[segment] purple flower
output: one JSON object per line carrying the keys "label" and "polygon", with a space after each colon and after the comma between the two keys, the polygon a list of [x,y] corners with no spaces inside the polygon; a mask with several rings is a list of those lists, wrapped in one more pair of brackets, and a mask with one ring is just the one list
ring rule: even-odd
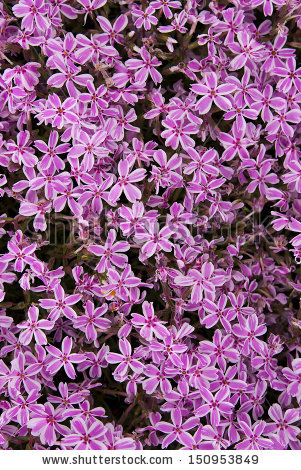
{"label": "purple flower", "polygon": [[66,316],[67,318],[72,319],[77,316],[75,311],[69,305],[73,305],[79,301],[81,297],[79,294],[70,295],[70,296],[66,295],[63,289],[59,283],[54,288],[55,299],[41,299],[40,302],[41,307],[47,309],[52,309],[48,317],[51,321],[55,321],[62,315]]}
{"label": "purple flower", "polygon": [[174,281],[181,286],[192,286],[191,295],[191,300],[195,303],[199,303],[203,298],[203,296],[213,299],[215,298],[215,287],[224,284],[224,277],[219,275],[214,277],[214,265],[210,262],[206,262],[202,265],[201,272],[196,269],[190,269],[187,276],[177,276]]}
{"label": "purple flower", "polygon": [[137,28],[141,28],[142,27],[142,25],[145,30],[150,30],[152,26],[158,24],[158,19],[152,14],[156,11],[155,10],[152,6],[148,6],[144,11],[137,8],[132,9],[131,13],[135,17],[133,18],[137,18],[134,23]]}
{"label": "purple flower", "polygon": [[187,420],[183,423],[181,411],[179,409],[175,409],[171,411],[172,423],[161,421],[156,424],[156,429],[166,434],[162,442],[162,448],[168,447],[171,443],[175,441],[179,442],[184,445],[189,445],[193,444],[193,438],[190,433],[186,432],[196,427],[199,423],[199,419],[196,417],[192,417]]}
{"label": "purple flower", "polygon": [[217,85],[218,81],[217,74],[210,72],[205,75],[205,84],[196,84],[192,85],[191,90],[195,93],[203,96],[196,104],[196,108],[201,114],[205,114],[209,112],[211,108],[213,103],[215,103],[217,107],[225,111],[229,110],[232,106],[232,103],[229,98],[225,98],[225,95],[229,95],[236,90],[236,85],[228,83],[228,84]]}
{"label": "purple flower", "polygon": [[124,30],[128,23],[128,19],[126,15],[120,15],[114,22],[112,26],[108,19],[103,16],[97,16],[97,21],[99,22],[100,26],[105,33],[100,35],[101,39],[105,39],[106,42],[110,42],[111,45],[113,45],[115,41],[120,44],[124,44],[123,34],[119,33]]}
{"label": "purple flower", "polygon": [[188,135],[192,134],[196,134],[198,131],[196,125],[193,123],[185,123],[185,121],[173,120],[168,117],[162,121],[163,126],[168,128],[162,132],[161,136],[166,139],[165,143],[167,146],[171,146],[173,150],[176,150],[180,143],[184,150],[188,147],[194,147],[195,143],[193,139]]}
{"label": "purple flower", "polygon": [[33,436],[38,436],[42,444],[52,446],[56,443],[57,439],[57,433],[65,433],[67,429],[65,425],[58,424],[66,419],[61,408],[54,409],[50,403],[46,402],[45,405],[39,405],[39,409],[34,411],[31,416],[31,419],[27,423],[28,428],[30,428]]}
{"label": "purple flower", "polygon": [[71,433],[67,436],[62,439],[61,443],[65,446],[80,450],[94,450],[107,449],[103,441],[103,437],[106,431],[106,429],[103,424],[99,421],[95,421],[92,425],[88,425],[85,420],[80,418],[72,419],[71,426]]}
{"label": "purple flower", "polygon": [[72,379],[74,379],[76,375],[74,370],[73,363],[80,363],[85,359],[85,355],[81,354],[71,353],[72,347],[72,339],[69,337],[65,337],[62,343],[62,351],[55,347],[51,345],[46,347],[47,351],[53,358],[47,368],[47,369],[51,375],[55,375],[63,366],[67,375]]}
{"label": "purple flower", "polygon": [[119,364],[114,371],[114,375],[124,377],[128,372],[129,368],[133,370],[134,372],[138,373],[142,372],[144,367],[143,364],[136,359],[137,354],[132,354],[132,349],[130,344],[127,339],[119,339],[119,348],[122,354],[116,353],[111,352],[107,354],[106,359],[110,364],[114,364],[118,363]]}
{"label": "purple flower", "polygon": [[119,199],[122,192],[124,192],[125,195],[130,202],[135,202],[136,199],[141,199],[141,191],[133,183],[140,181],[144,178],[146,171],[145,169],[137,169],[130,173],[131,167],[127,160],[121,160],[118,165],[119,178],[117,180],[115,184],[112,188],[109,193],[109,199],[114,203]]}
{"label": "purple flower", "polygon": [[78,328],[85,332],[87,339],[95,341],[97,337],[97,332],[96,327],[102,330],[106,330],[110,327],[111,321],[106,318],[102,318],[108,309],[107,304],[105,304],[98,308],[94,309],[94,303],[88,300],[85,307],[85,314],[75,318],[73,323],[75,328]]}
{"label": "purple flower", "polygon": [[294,57],[289,57],[287,60],[286,67],[277,66],[273,69],[273,73],[279,76],[284,77],[278,82],[277,86],[281,92],[287,93],[294,85],[300,93],[301,91],[301,68],[296,69],[296,61]]}
{"label": "purple flower", "polygon": [[135,74],[135,81],[139,84],[145,84],[149,74],[156,85],[162,81],[162,75],[154,68],[160,66],[162,63],[156,57],[152,57],[146,48],[147,47],[142,47],[140,53],[142,59],[130,59],[125,62],[126,67],[130,70],[134,70],[139,69]]}
{"label": "purple flower", "polygon": [[230,394],[229,390],[225,387],[218,391],[214,397],[211,392],[204,387],[201,387],[200,390],[201,395],[205,403],[194,410],[195,416],[202,417],[208,415],[210,412],[210,421],[213,426],[218,426],[220,422],[221,415],[230,414],[234,405],[228,401],[229,396]]}
{"label": "purple flower", "polygon": [[283,411],[278,403],[275,403],[269,408],[268,413],[273,422],[274,423],[267,423],[265,428],[264,433],[269,436],[275,432],[281,443],[285,445],[289,444],[290,441],[296,441],[300,430],[297,426],[291,424],[295,422],[300,421],[300,415],[297,409],[289,409],[284,412]]}
{"label": "purple flower", "polygon": [[133,312],[131,323],[136,327],[141,328],[139,334],[148,341],[152,341],[154,335],[161,340],[166,337],[170,334],[164,325],[165,322],[160,321],[155,315],[153,305],[153,303],[148,302],[144,301],[142,305],[143,316]]}
{"label": "purple flower", "polygon": [[261,348],[261,341],[257,339],[257,336],[262,336],[268,330],[265,324],[258,325],[258,318],[256,314],[250,314],[247,319],[241,317],[238,324],[233,325],[232,330],[235,335],[239,337],[244,339],[244,342],[242,350],[243,354],[250,354],[250,347],[260,353]]}
{"label": "purple flower", "polygon": [[7,262],[15,260],[14,266],[14,270],[18,272],[22,272],[27,264],[30,264],[35,261],[35,257],[31,255],[35,252],[37,247],[36,242],[30,245],[25,247],[18,247],[13,241],[9,241],[7,245],[9,252],[0,257],[0,262]]}
{"label": "purple flower", "polygon": [[114,243],[116,239],[116,232],[113,228],[108,233],[106,242],[104,246],[96,245],[89,245],[88,250],[97,256],[101,256],[101,259],[96,267],[97,271],[101,273],[106,272],[109,268],[113,268],[112,263],[120,268],[124,268],[128,261],[128,257],[121,253],[129,250],[130,246],[128,242],[121,242]]}
{"label": "purple flower", "polygon": [[269,439],[261,437],[264,432],[266,426],[265,422],[261,420],[256,422],[252,425],[250,417],[246,413],[242,413],[238,418],[238,421],[241,429],[244,434],[244,440],[237,444],[236,443],[235,449],[240,450],[244,450],[248,449],[253,450],[268,449],[273,447],[273,442]]}
{"label": "purple flower", "polygon": [[44,319],[38,320],[39,312],[38,308],[34,306],[31,306],[28,311],[28,320],[17,325],[19,328],[25,330],[20,333],[19,338],[20,342],[25,345],[29,344],[34,336],[36,344],[42,345],[47,344],[47,339],[45,333],[41,329],[50,330],[54,327],[54,322],[49,321]]}
{"label": "purple flower", "polygon": [[45,16],[47,13],[47,7],[44,2],[44,0],[19,0],[18,4],[13,6],[13,12],[17,17],[22,18],[22,28],[23,28],[31,32],[33,31],[36,25],[40,31],[44,31],[48,29],[50,25],[49,19]]}

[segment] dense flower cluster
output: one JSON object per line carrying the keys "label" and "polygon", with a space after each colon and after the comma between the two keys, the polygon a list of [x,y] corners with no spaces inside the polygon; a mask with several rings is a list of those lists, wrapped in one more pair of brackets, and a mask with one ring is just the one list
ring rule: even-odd
{"label": "dense flower cluster", "polygon": [[301,90],[301,8],[299,0],[121,0],[9,0],[0,4],[0,148],[2,213],[0,217],[0,447],[6,449],[301,449],[301,324],[300,303],[301,281]]}

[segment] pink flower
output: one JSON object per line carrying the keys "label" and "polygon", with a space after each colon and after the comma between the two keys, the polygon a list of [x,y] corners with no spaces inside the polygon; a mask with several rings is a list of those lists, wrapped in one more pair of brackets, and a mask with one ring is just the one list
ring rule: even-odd
{"label": "pink flower", "polygon": [[113,45],[115,41],[119,44],[123,44],[124,42],[123,34],[119,33],[124,30],[128,23],[128,19],[126,15],[120,15],[114,22],[112,26],[108,19],[103,16],[97,16],[97,21],[99,22],[100,26],[105,33],[103,33],[99,36],[103,39]]}
{"label": "pink flower", "polygon": [[191,299],[193,303],[198,303],[202,300],[204,296],[214,301],[215,295],[215,286],[223,285],[224,281],[224,276],[218,275],[214,277],[214,265],[210,262],[206,262],[202,264],[201,272],[196,269],[190,269],[187,276],[182,275],[175,277],[174,281],[177,285],[182,286],[192,286],[191,295]]}
{"label": "pink flower", "polygon": [[238,31],[237,35],[238,43],[236,42],[229,44],[229,47],[233,53],[238,55],[231,61],[230,66],[231,70],[237,70],[241,68],[250,61],[256,61],[260,60],[263,55],[262,52],[264,46],[256,41],[256,40],[251,38],[250,34],[245,30]]}
{"label": "pink flower", "polygon": [[193,437],[187,432],[195,427],[199,424],[199,419],[196,417],[191,417],[183,423],[182,420],[182,414],[180,409],[173,409],[171,412],[172,423],[161,421],[156,424],[156,429],[168,435],[163,439],[162,444],[162,448],[168,447],[172,442],[176,441],[184,445],[188,446],[194,443]]}
{"label": "pink flower", "polygon": [[225,95],[229,95],[236,90],[236,85],[231,83],[227,83],[217,86],[217,76],[214,72],[210,72],[205,75],[205,84],[196,84],[192,85],[191,90],[195,93],[203,96],[196,104],[196,108],[201,114],[205,114],[209,112],[211,108],[213,103],[214,103],[221,109],[225,111],[231,109],[232,103],[229,98],[225,98],[224,94]]}
{"label": "pink flower", "polygon": [[135,240],[145,242],[142,247],[140,253],[143,258],[149,258],[155,254],[162,250],[168,252],[172,251],[173,243],[169,241],[169,239],[173,232],[170,228],[166,226],[159,230],[158,224],[152,223],[151,222],[145,225],[147,226],[141,228],[137,227],[135,235]]}
{"label": "pink flower", "polygon": [[73,343],[71,338],[66,336],[62,343],[62,351],[51,345],[46,347],[47,351],[53,358],[47,367],[47,371],[52,375],[55,375],[63,366],[65,371],[69,378],[75,379],[76,375],[73,363],[81,363],[85,359],[85,355],[81,354],[71,353]]}
{"label": "pink flower", "polygon": [[208,415],[210,412],[210,421],[213,426],[219,426],[220,422],[221,415],[227,414],[231,414],[234,405],[228,401],[230,394],[229,389],[223,388],[219,391],[218,391],[214,397],[211,392],[204,387],[200,387],[200,393],[205,402],[205,403],[197,408],[194,412],[195,415],[200,417]]}
{"label": "pink flower", "polygon": [[44,319],[38,320],[39,311],[37,307],[31,306],[28,311],[28,320],[17,325],[21,329],[25,330],[20,333],[19,338],[20,342],[25,345],[29,344],[34,336],[36,344],[41,345],[47,344],[47,339],[45,333],[41,331],[42,329],[47,330],[51,330],[55,323]]}
{"label": "pink flower", "polygon": [[164,15],[167,19],[171,19],[173,17],[173,13],[170,8],[177,8],[177,9],[181,8],[181,2],[177,0],[155,0],[151,1],[150,6],[155,9],[158,9],[163,11]]}
{"label": "pink flower", "polygon": [[161,136],[166,139],[165,144],[172,147],[175,151],[178,147],[180,143],[184,150],[185,149],[195,146],[195,141],[188,135],[193,134],[197,134],[198,130],[196,125],[192,123],[184,123],[184,121],[173,120],[167,117],[168,118],[162,121],[163,126],[168,128],[162,132]]}
{"label": "pink flower", "polygon": [[145,177],[146,171],[145,169],[137,169],[130,173],[131,167],[128,160],[121,160],[118,165],[119,178],[117,180],[115,184],[109,193],[109,199],[112,203],[116,203],[120,196],[123,191],[127,199],[131,202],[135,202],[136,199],[141,199],[141,192],[134,183],[141,181]]}
{"label": "pink flower", "polygon": [[233,325],[232,330],[235,335],[239,337],[244,339],[244,342],[242,350],[243,354],[250,354],[250,348],[254,349],[255,351],[260,352],[261,348],[261,341],[257,339],[257,336],[261,336],[268,330],[265,324],[258,325],[258,318],[256,314],[252,314],[247,317],[247,319],[241,318],[239,324]]}
{"label": "pink flower", "polygon": [[103,442],[103,437],[106,432],[106,428],[101,422],[97,420],[90,425],[88,422],[81,418],[74,418],[71,423],[71,433],[62,439],[61,442],[64,446],[71,447],[78,450],[102,450],[107,449],[106,445]]}
{"label": "pink flower", "polygon": [[70,97],[65,99],[62,104],[61,100],[57,94],[52,94],[54,95],[49,95],[45,108],[40,111],[36,116],[40,124],[44,121],[47,123],[51,122],[53,126],[60,129],[69,123],[77,123],[78,119],[77,115],[73,111],[76,104],[76,100]]}
{"label": "pink flower", "polygon": [[17,136],[17,143],[10,141],[7,142],[7,154],[11,156],[13,162],[18,163],[19,165],[23,164],[27,167],[32,167],[36,165],[38,161],[37,157],[35,156],[33,151],[28,145],[30,135],[28,131],[20,131]]}
{"label": "pink flower", "polygon": [[240,450],[244,450],[248,449],[253,450],[258,450],[263,449],[272,448],[273,444],[271,440],[266,438],[263,438],[262,435],[264,432],[266,426],[265,422],[261,420],[256,422],[252,425],[250,417],[246,413],[242,413],[242,414],[238,416],[238,421],[242,431],[244,434],[244,440],[237,444],[236,443],[235,449]]}
{"label": "pink flower", "polygon": [[126,242],[119,241],[121,242],[114,243],[116,239],[116,231],[113,229],[111,229],[107,236],[106,242],[104,246],[96,245],[89,245],[88,250],[97,256],[101,256],[101,259],[96,267],[98,272],[102,273],[113,267],[111,262],[120,268],[124,268],[128,261],[128,257],[120,252],[128,251],[130,248],[130,243]]}
{"label": "pink flower", "polygon": [[31,429],[32,436],[39,436],[40,440],[43,445],[47,445],[52,446],[56,443],[57,439],[57,432],[65,434],[67,427],[58,423],[65,421],[64,413],[62,408],[54,409],[51,403],[46,402],[45,405],[39,405],[39,409],[33,412],[30,419],[27,424],[28,428]]}
{"label": "pink flower", "polygon": [[75,318],[73,323],[75,328],[78,328],[85,332],[87,339],[95,341],[97,338],[97,332],[96,328],[101,330],[105,330],[109,328],[111,324],[110,320],[106,318],[102,318],[105,313],[107,312],[108,308],[107,304],[103,304],[103,305],[95,309],[92,301],[88,300],[85,306],[85,314]]}
{"label": "pink flower", "polygon": [[149,302],[145,301],[142,305],[143,316],[133,312],[131,323],[136,327],[140,328],[139,334],[148,341],[152,340],[154,334],[157,338],[162,339],[170,334],[164,325],[165,322],[159,320],[155,315],[153,306],[153,302]]}
{"label": "pink flower", "polygon": [[119,364],[114,371],[114,375],[124,377],[128,372],[128,368],[132,369],[135,373],[141,373],[144,367],[143,364],[136,359],[137,354],[132,354],[132,349],[130,344],[127,339],[119,339],[119,348],[122,354],[109,352],[106,357],[109,364]]}
{"label": "pink flower", "polygon": [[162,76],[155,68],[162,64],[156,57],[152,57],[144,45],[140,50],[140,54],[143,59],[130,59],[125,62],[125,64],[130,70],[134,70],[139,69],[135,74],[135,81],[140,84],[144,84],[147,79],[149,74],[156,85],[162,81]]}
{"label": "pink flower", "polygon": [[66,295],[63,289],[59,283],[54,288],[55,299],[41,299],[39,300],[41,307],[46,309],[50,309],[51,311],[48,317],[51,321],[57,321],[60,316],[63,315],[70,319],[77,317],[76,313],[70,306],[78,302],[82,297],[78,294],[70,295]]}
{"label": "pink flower", "polygon": [[14,5],[12,8],[14,14],[19,18],[23,18],[21,24],[22,28],[32,32],[36,25],[40,31],[46,31],[50,27],[50,23],[49,19],[45,16],[48,11],[48,6],[45,5],[44,0],[19,0],[18,4]]}
{"label": "pink flower", "polygon": [[158,19],[152,14],[156,11],[155,10],[152,6],[148,6],[144,11],[136,8],[131,11],[132,15],[137,18],[134,23],[137,28],[141,28],[143,26],[145,30],[150,30],[152,26],[158,24]]}
{"label": "pink flower", "polygon": [[0,261],[9,262],[15,259],[14,270],[18,272],[22,272],[27,264],[31,264],[36,259],[32,255],[35,251],[37,247],[36,242],[30,245],[25,247],[21,247],[17,246],[15,242],[10,240],[7,245],[9,251],[10,252],[0,257]]}
{"label": "pink flower", "polygon": [[268,436],[275,432],[281,443],[287,445],[291,441],[296,441],[297,437],[300,432],[300,428],[291,424],[295,422],[300,421],[300,415],[297,409],[289,409],[284,412],[279,404],[275,403],[269,408],[268,413],[273,422],[274,423],[267,423],[264,432]]}

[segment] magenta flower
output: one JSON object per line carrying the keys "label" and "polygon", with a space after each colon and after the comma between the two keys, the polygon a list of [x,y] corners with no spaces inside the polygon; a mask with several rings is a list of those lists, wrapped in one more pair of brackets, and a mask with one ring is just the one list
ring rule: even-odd
{"label": "magenta flower", "polygon": [[249,158],[249,154],[247,148],[252,145],[252,140],[245,136],[246,132],[246,125],[244,121],[240,127],[237,122],[234,122],[232,129],[232,135],[221,132],[219,138],[222,144],[226,148],[222,156],[225,161],[231,160],[238,154],[241,159],[245,159]]}
{"label": "magenta flower", "polygon": [[37,412],[41,409],[41,405],[36,403],[41,396],[36,389],[31,390],[26,398],[19,394],[15,396],[12,400],[12,406],[6,413],[6,417],[10,420],[16,421],[18,423],[22,426],[27,425],[30,418],[30,414],[33,414]]}
{"label": "magenta flower", "polygon": [[84,206],[91,201],[91,208],[94,213],[99,214],[102,212],[103,206],[103,200],[108,202],[109,198],[109,193],[107,190],[112,186],[113,182],[113,176],[110,176],[99,184],[92,182],[89,184],[81,186],[84,191],[80,196],[78,200],[78,205]]}
{"label": "magenta flower", "polygon": [[203,319],[202,322],[206,327],[206,328],[210,328],[216,324],[220,321],[223,326],[228,333],[232,332],[231,331],[231,326],[230,322],[236,317],[236,314],[237,313],[225,308],[227,303],[227,296],[224,294],[222,294],[217,303],[215,303],[208,299],[204,299],[203,303],[203,307],[207,314]]}
{"label": "magenta flower", "polygon": [[121,160],[118,165],[118,171],[120,176],[113,187],[109,193],[109,198],[112,203],[116,203],[120,196],[123,191],[127,199],[131,202],[135,202],[136,199],[141,199],[141,191],[133,183],[141,181],[144,178],[146,171],[145,169],[137,169],[130,173],[131,169],[129,162],[126,160]]}
{"label": "magenta flower", "polygon": [[166,337],[170,334],[164,325],[165,322],[161,321],[156,317],[154,312],[153,303],[145,301],[142,305],[143,316],[133,312],[131,323],[136,327],[140,328],[139,334],[148,341],[152,341],[154,335],[161,340]]}
{"label": "magenta flower", "polygon": [[151,1],[150,6],[155,9],[162,10],[164,14],[164,15],[167,19],[171,19],[173,17],[173,13],[170,8],[177,8],[177,9],[181,8],[181,2],[177,0],[155,0]]}
{"label": "magenta flower", "polygon": [[218,426],[220,422],[221,416],[225,414],[230,414],[234,405],[228,401],[230,394],[229,390],[226,387],[217,392],[214,397],[211,392],[204,387],[201,387],[200,390],[201,395],[205,402],[205,403],[194,410],[194,414],[199,417],[207,416],[210,412],[210,421],[213,426]]}
{"label": "magenta flower", "polygon": [[103,450],[107,448],[103,442],[103,437],[106,431],[105,427],[100,421],[96,421],[89,425],[84,419],[80,418],[74,418],[71,423],[71,434],[68,435],[61,440],[62,444],[65,446],[80,450]]}
{"label": "magenta flower", "polygon": [[174,281],[177,285],[182,286],[192,286],[191,295],[191,300],[195,303],[199,303],[203,298],[203,296],[214,299],[215,297],[215,286],[223,285],[224,281],[224,277],[219,275],[215,276],[213,275],[214,271],[214,265],[210,262],[205,262],[202,266],[201,271],[194,269],[190,269],[187,276],[177,276]]}
{"label": "magenta flower", "polygon": [[184,149],[195,146],[195,141],[189,136],[192,134],[196,134],[198,131],[197,126],[193,123],[185,123],[185,121],[173,120],[168,117],[161,122],[166,129],[161,134],[162,137],[166,139],[165,143],[167,146],[171,146],[173,150],[176,150],[180,144]]}
{"label": "magenta flower", "polygon": [[10,240],[7,245],[9,253],[5,254],[0,257],[0,261],[3,262],[15,261],[14,266],[14,270],[18,272],[22,272],[27,264],[30,264],[36,260],[35,256],[32,256],[37,248],[36,242],[30,245],[25,247],[20,247],[16,245],[16,243]]}
{"label": "magenta flower", "polygon": [[45,16],[49,10],[45,4],[44,0],[19,0],[18,4],[14,5],[12,9],[14,14],[19,18],[22,18],[22,28],[32,32],[35,26],[41,31],[46,31],[50,27],[50,23],[49,19]]}
{"label": "magenta flower", "polygon": [[292,368],[286,367],[282,369],[282,372],[289,382],[287,389],[288,393],[293,396],[297,396],[297,397],[301,396],[301,359],[297,358],[292,361]]}
{"label": "magenta flower", "polygon": [[12,161],[19,164],[19,165],[23,164],[27,167],[32,167],[36,165],[38,161],[37,157],[34,154],[33,150],[28,146],[29,140],[30,135],[28,131],[20,131],[17,136],[17,143],[10,141],[7,142],[7,154],[11,156]]}
{"label": "magenta flower", "polygon": [[252,180],[247,187],[247,192],[253,193],[256,189],[258,187],[261,195],[263,196],[267,194],[268,187],[267,183],[274,185],[280,181],[275,173],[269,173],[272,167],[272,163],[268,161],[264,161],[259,170],[254,170],[252,169],[248,170],[249,175]]}
{"label": "magenta flower", "polygon": [[166,226],[159,230],[158,224],[150,223],[145,227],[137,227],[135,234],[135,239],[140,242],[144,242],[142,247],[140,253],[143,258],[149,258],[160,251],[164,251],[168,252],[172,251],[173,244],[169,240],[169,239],[173,232],[170,228]]}
{"label": "magenta flower", "polygon": [[128,264],[120,275],[116,270],[110,269],[108,271],[108,284],[103,285],[100,290],[102,295],[111,297],[115,295],[124,301],[128,300],[129,293],[131,289],[140,285],[141,284],[141,280],[133,275],[131,271],[131,266]]}
{"label": "magenta flower", "polygon": [[42,299],[39,301],[42,308],[49,310],[51,310],[48,316],[49,320],[56,322],[61,315],[63,315],[70,319],[72,319],[77,316],[75,311],[69,306],[76,304],[82,297],[78,294],[70,295],[66,295],[63,289],[60,284],[56,284],[53,290],[55,299]]}
{"label": "magenta flower", "polygon": [[19,214],[26,216],[31,216],[35,215],[33,223],[34,229],[37,231],[44,231],[47,229],[47,225],[45,215],[51,211],[51,202],[37,203],[31,203],[26,201],[21,203],[19,210]]}
{"label": "magenta flower", "polygon": [[154,151],[153,159],[160,165],[159,167],[154,165],[152,167],[151,178],[150,176],[149,181],[155,181],[156,187],[156,193],[158,193],[160,186],[164,188],[172,184],[179,184],[182,180],[182,176],[178,172],[174,171],[180,167],[182,163],[182,159],[175,153],[167,162],[167,156],[165,152],[161,150]]}
{"label": "magenta flower", "polygon": [[139,69],[135,74],[135,81],[139,84],[145,84],[149,74],[156,85],[162,81],[162,75],[157,71],[155,67],[157,67],[162,64],[156,57],[152,57],[146,48],[147,47],[142,47],[140,53],[142,59],[130,59],[125,62],[126,67],[130,70],[134,70]]}
{"label": "magenta flower", "polygon": [[230,335],[223,335],[218,328],[214,333],[212,342],[208,341],[204,341],[200,342],[198,349],[201,354],[208,354],[212,360],[212,364],[218,363],[219,367],[223,370],[225,369],[228,361],[233,362],[238,362],[240,355],[238,351],[233,347],[234,343],[234,338]]}
{"label": "magenta flower", "polygon": [[131,13],[135,17],[133,18],[137,18],[134,23],[137,28],[141,28],[142,27],[142,25],[145,30],[150,30],[152,26],[158,24],[158,19],[152,14],[156,11],[155,10],[152,6],[148,6],[144,11],[137,8],[132,9]]}
{"label": "magenta flower", "polygon": [[99,22],[100,26],[105,33],[102,33],[100,36],[101,39],[105,39],[106,42],[110,42],[111,45],[113,45],[115,41],[119,44],[124,44],[124,39],[123,34],[119,34],[125,29],[128,23],[128,19],[126,15],[120,15],[114,22],[112,26],[108,19],[103,16],[97,16],[97,21]]}
{"label": "magenta flower", "polygon": [[27,423],[28,428],[31,429],[32,436],[38,436],[42,444],[51,446],[55,444],[57,440],[57,434],[63,433],[64,435],[68,428],[65,426],[58,423],[65,421],[65,419],[62,408],[54,409],[51,403],[46,402],[45,405],[39,405],[39,409],[34,411],[31,415],[31,419]]}
{"label": "magenta flower", "polygon": [[285,100],[280,97],[274,96],[273,87],[268,83],[264,88],[262,92],[255,88],[250,89],[250,94],[252,101],[251,108],[256,110],[256,111],[261,113],[261,116],[264,121],[269,123],[269,122],[273,121],[273,110],[285,108]]}
{"label": "magenta flower", "polygon": [[128,372],[129,368],[138,374],[142,372],[144,367],[142,363],[137,360],[137,353],[132,353],[132,349],[130,344],[127,339],[119,339],[119,348],[122,354],[109,352],[106,357],[106,359],[109,364],[119,364],[114,371],[114,375],[124,377]]}
{"label": "magenta flower", "polygon": [[260,353],[261,348],[261,341],[257,339],[257,336],[262,336],[268,330],[265,324],[258,325],[258,318],[256,314],[251,314],[245,319],[241,317],[238,324],[233,325],[232,330],[235,335],[239,337],[244,339],[244,342],[242,350],[243,354],[250,354],[250,347]]}
{"label": "magenta flower", "polygon": [[76,106],[76,100],[71,97],[67,98],[62,102],[57,94],[52,94],[54,95],[49,95],[48,99],[45,104],[45,108],[40,111],[36,116],[39,121],[39,125],[43,122],[47,123],[51,122],[53,126],[60,129],[67,124],[72,123],[77,123],[78,119],[77,115],[74,111],[74,107]]}
{"label": "magenta flower", "polygon": [[203,96],[196,104],[196,108],[201,114],[205,114],[209,112],[211,108],[213,103],[215,103],[217,107],[225,111],[231,109],[232,103],[229,98],[225,98],[225,95],[229,95],[236,90],[236,85],[229,83],[217,86],[218,80],[217,76],[214,72],[210,72],[205,75],[204,81],[205,79],[205,84],[196,84],[192,85],[191,90],[195,93]]}
{"label": "magenta flower", "polygon": [[80,363],[85,359],[85,355],[81,354],[71,353],[73,343],[71,337],[65,337],[62,343],[62,351],[55,347],[51,345],[46,347],[47,352],[53,357],[47,368],[48,372],[52,375],[55,375],[63,366],[67,375],[72,379],[74,379],[76,375],[73,363]]}
{"label": "magenta flower", "polygon": [[231,62],[229,67],[233,70],[237,70],[241,68],[246,64],[251,61],[257,61],[261,59],[264,46],[256,41],[256,40],[251,38],[250,34],[246,30],[242,30],[237,33],[238,44],[237,42],[229,43],[229,47],[233,53],[237,54],[235,58]]}
{"label": "magenta flower", "polygon": [[70,147],[68,143],[65,143],[57,145],[59,139],[59,135],[57,131],[51,131],[49,135],[48,146],[44,141],[40,140],[36,140],[34,143],[35,147],[41,152],[43,153],[43,157],[41,161],[39,161],[39,167],[41,170],[45,170],[49,168],[53,164],[57,170],[63,170],[65,166],[64,162],[58,155],[65,153],[69,150]]}
{"label": "magenta flower", "polygon": [[75,318],[73,323],[75,328],[78,328],[85,332],[87,339],[95,341],[97,338],[97,332],[96,328],[101,330],[105,330],[109,328],[111,324],[110,320],[106,318],[102,318],[105,313],[107,312],[108,308],[107,304],[103,304],[102,306],[95,309],[92,301],[88,300],[85,307],[85,314]]}
{"label": "magenta flower", "polygon": [[38,308],[34,306],[31,306],[28,311],[28,320],[17,325],[17,326],[23,330],[25,330],[20,333],[19,338],[20,342],[25,345],[29,344],[34,336],[36,344],[42,345],[47,344],[47,339],[45,334],[42,330],[50,330],[54,327],[54,322],[47,320],[42,319],[38,321],[39,312]]}
{"label": "magenta flower", "polygon": [[37,364],[31,364],[26,366],[26,356],[22,353],[20,351],[17,357],[11,361],[11,371],[4,368],[3,372],[6,373],[6,381],[9,381],[9,389],[19,392],[22,385],[28,394],[33,390],[40,391],[41,387],[40,381],[36,380],[36,376],[40,369],[40,365],[36,363]]}
{"label": "magenta flower", "polygon": [[156,424],[156,429],[166,434],[162,442],[162,448],[166,448],[175,440],[183,445],[188,446],[193,444],[193,438],[190,433],[186,432],[196,427],[199,423],[199,419],[196,417],[191,417],[183,423],[181,411],[178,409],[173,409],[171,412],[172,423],[161,421]]}
{"label": "magenta flower", "polygon": [[88,245],[88,251],[98,256],[102,257],[96,267],[97,271],[101,273],[106,272],[109,268],[113,268],[112,263],[120,268],[124,268],[128,261],[128,257],[122,253],[130,249],[130,244],[127,242],[121,242],[114,243],[116,239],[116,231],[113,229],[111,229],[107,236],[106,242],[104,246],[96,245]]}
{"label": "magenta flower", "polygon": [[76,38],[79,49],[75,53],[76,61],[83,65],[90,61],[95,64],[99,61],[100,57],[106,56],[111,57],[118,56],[118,53],[114,46],[105,45],[105,39],[95,35],[91,35],[91,40],[86,36],[82,34],[78,34]]}
{"label": "magenta flower", "polygon": [[296,87],[299,92],[301,92],[301,68],[296,69],[296,61],[294,57],[289,57],[287,60],[286,67],[282,66],[277,66],[273,69],[273,73],[279,76],[284,78],[280,79],[277,86],[281,92],[287,93],[293,86]]}
{"label": "magenta flower", "polygon": [[276,6],[281,6],[285,4],[285,0],[252,0],[252,5],[254,5],[256,7],[260,5],[263,5],[263,11],[265,16],[271,16],[273,13],[273,4],[278,5]]}
{"label": "magenta flower", "polygon": [[244,450],[248,449],[253,450],[257,450],[269,448],[272,448],[273,444],[271,440],[261,437],[265,430],[266,424],[264,421],[257,421],[252,425],[250,417],[246,413],[242,413],[238,418],[239,425],[245,436],[244,440],[237,444],[236,443],[235,449],[240,450]]}
{"label": "magenta flower", "polygon": [[278,403],[275,403],[269,408],[268,413],[273,422],[274,423],[267,423],[265,428],[264,433],[269,436],[275,432],[281,443],[287,445],[291,441],[296,441],[300,430],[297,426],[291,424],[295,422],[300,421],[300,415],[297,409],[289,409],[284,412],[283,411]]}
{"label": "magenta flower", "polygon": [[53,67],[60,72],[51,75],[47,82],[48,85],[52,87],[59,88],[63,87],[65,85],[71,97],[77,98],[78,92],[74,84],[82,86],[86,86],[89,81],[93,81],[93,77],[89,74],[83,74],[77,75],[81,72],[81,67],[78,67],[71,63],[70,62],[66,64],[63,60],[56,56],[53,60],[54,63],[52,69]]}
{"label": "magenta flower", "polygon": [[147,394],[153,394],[159,385],[162,392],[166,393],[171,390],[171,386],[170,382],[166,376],[165,371],[165,363],[163,362],[160,367],[160,369],[153,364],[149,364],[145,366],[143,373],[147,378],[142,383],[143,390],[145,390]]}
{"label": "magenta flower", "polygon": [[136,448],[135,441],[132,439],[123,437],[116,433],[112,424],[110,423],[106,423],[105,428],[106,428],[105,441],[106,449],[111,450],[118,450],[129,449],[136,450]]}

